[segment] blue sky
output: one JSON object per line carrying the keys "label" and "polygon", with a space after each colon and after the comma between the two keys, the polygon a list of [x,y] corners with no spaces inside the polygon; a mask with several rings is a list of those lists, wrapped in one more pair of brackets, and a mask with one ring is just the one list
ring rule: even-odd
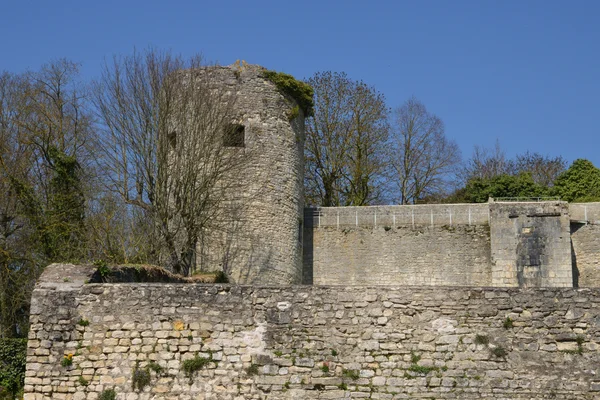
{"label": "blue sky", "polygon": [[82,64],[83,79],[97,77],[104,59],[152,46],[188,55],[200,52],[209,60],[227,65],[239,59],[306,78],[318,71],[345,71],[352,79],[363,80],[385,94],[390,107],[398,107],[413,94],[445,122],[447,136],[457,141],[465,158],[470,157],[474,145],[491,146],[498,140],[509,156],[529,150],[552,156],[562,155],[568,160],[587,158],[600,168],[600,1],[482,0],[372,1],[194,1],[114,0],[92,1],[3,0],[0,16],[0,69],[15,72],[34,69],[53,59],[65,57]]}

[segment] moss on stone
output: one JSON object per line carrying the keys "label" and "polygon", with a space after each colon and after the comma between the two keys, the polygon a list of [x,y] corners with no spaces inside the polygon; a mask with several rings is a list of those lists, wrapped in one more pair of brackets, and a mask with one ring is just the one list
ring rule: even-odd
{"label": "moss on stone", "polygon": [[280,92],[293,98],[298,104],[298,105],[303,111],[305,115],[312,115],[314,106],[313,97],[314,92],[312,87],[307,83],[297,80],[291,75],[270,70],[263,71],[263,77],[276,85]]}

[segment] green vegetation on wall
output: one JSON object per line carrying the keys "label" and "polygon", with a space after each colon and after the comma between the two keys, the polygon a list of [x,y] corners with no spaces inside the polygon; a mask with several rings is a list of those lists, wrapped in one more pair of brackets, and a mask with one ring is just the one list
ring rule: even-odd
{"label": "green vegetation on wall", "polygon": [[576,159],[568,169],[558,176],[555,182],[554,189],[556,193],[563,200],[571,202],[585,202],[600,201],[600,169],[594,166],[593,163],[585,159]]}
{"label": "green vegetation on wall", "polygon": [[23,388],[26,362],[27,339],[0,339],[0,399],[9,399],[16,398]]}
{"label": "green vegetation on wall", "polygon": [[289,96],[295,100],[306,116],[312,115],[314,103],[313,100],[313,88],[308,84],[304,82],[296,80],[293,76],[280,72],[269,70],[263,71],[263,77],[275,84],[282,93]]}
{"label": "green vegetation on wall", "polygon": [[466,186],[458,191],[454,196],[450,198],[451,202],[483,203],[488,201],[490,197],[494,198],[505,197],[538,197],[550,195],[548,188],[534,182],[531,173],[521,173],[517,175],[510,175],[506,174],[495,176],[491,178],[476,178],[469,180]]}

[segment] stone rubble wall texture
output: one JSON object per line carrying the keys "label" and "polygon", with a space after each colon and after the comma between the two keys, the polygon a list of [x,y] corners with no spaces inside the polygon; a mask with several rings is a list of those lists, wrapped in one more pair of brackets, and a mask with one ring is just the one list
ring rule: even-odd
{"label": "stone rubble wall texture", "polygon": [[576,285],[581,287],[600,286],[600,203],[572,204],[554,201],[531,203],[503,203],[401,206],[310,208],[305,209],[304,252],[304,284],[340,285],[353,284],[362,285],[507,286],[570,287]]}
{"label": "stone rubble wall texture", "polygon": [[[309,286],[267,287],[179,284],[106,284],[71,285],[39,283],[32,300],[24,399],[96,399],[105,390],[114,388],[118,399],[332,399],[355,398],[388,399],[592,399],[600,397],[600,289],[439,288],[429,287],[317,287]],[[197,356],[206,359],[206,364],[190,378],[181,370],[184,362]],[[150,363],[160,374],[149,368],[149,383],[140,391],[132,389],[134,372],[139,378]],[[72,366],[62,366],[60,361],[72,354]]]}
{"label": "stone rubble wall texture", "polygon": [[241,191],[231,196],[239,198],[236,214],[219,229],[212,230],[199,244],[197,262],[199,268],[207,271],[226,270],[236,283],[249,284],[281,284],[300,283],[302,279],[302,245],[298,234],[303,214],[303,180],[304,116],[302,111],[290,122],[290,110],[296,106],[295,101],[281,93],[274,84],[261,76],[264,68],[254,65],[239,66],[210,67],[211,79],[227,90],[237,93],[233,112],[238,118],[237,122],[245,127],[245,146],[248,162],[244,175],[231,178],[244,180]]}

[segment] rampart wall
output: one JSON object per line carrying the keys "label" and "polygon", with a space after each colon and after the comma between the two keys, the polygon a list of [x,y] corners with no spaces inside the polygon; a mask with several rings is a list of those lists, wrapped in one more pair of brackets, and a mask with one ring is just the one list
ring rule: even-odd
{"label": "rampart wall", "polygon": [[[179,284],[83,284],[80,278],[67,281],[55,279],[78,268],[53,264],[48,271],[55,271],[53,279],[41,279],[32,298],[25,399],[95,399],[102,391],[115,388],[117,399],[328,399],[355,398],[390,399],[542,399],[595,399],[600,393],[600,289],[438,288],[430,287],[320,287],[312,286],[262,287]],[[203,367],[188,377],[183,370],[185,361],[196,358]],[[133,390],[134,377],[143,375],[148,372],[149,383],[140,390]],[[60,363],[72,354],[72,366]]]}
{"label": "rampart wall", "polygon": [[536,286],[600,286],[600,207],[600,203],[567,204],[563,202],[499,203],[398,206],[315,208],[305,210],[304,250],[304,283],[329,285],[360,284],[367,285]]}

